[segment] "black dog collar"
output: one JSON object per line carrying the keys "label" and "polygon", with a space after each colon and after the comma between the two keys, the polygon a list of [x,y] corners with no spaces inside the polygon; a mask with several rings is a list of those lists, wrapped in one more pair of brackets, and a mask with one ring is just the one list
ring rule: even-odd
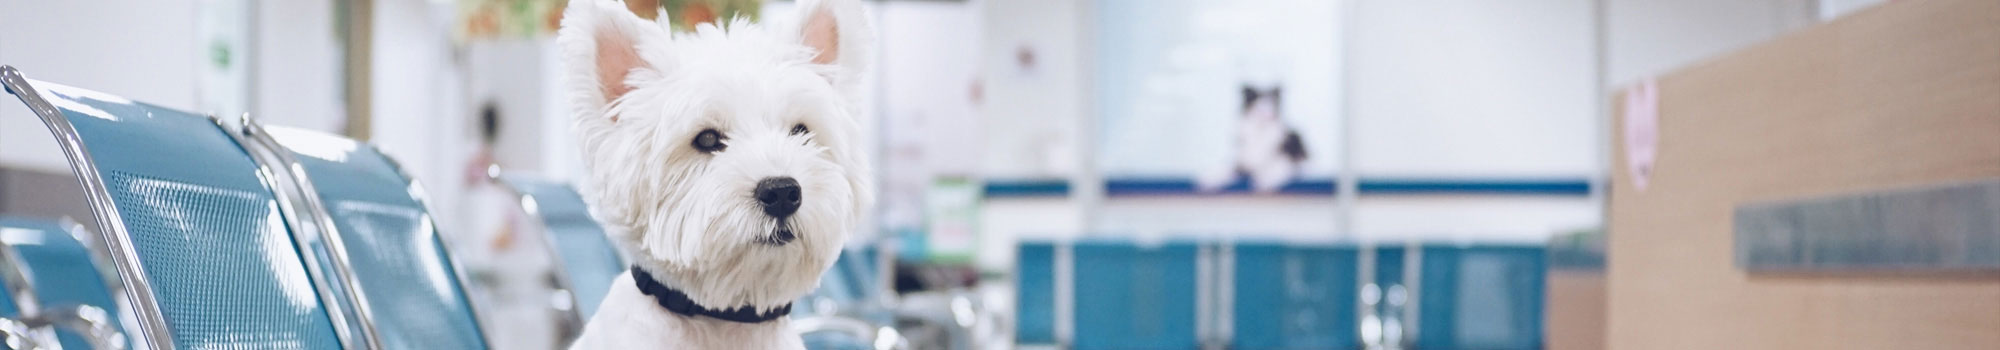
{"label": "black dog collar", "polygon": [[760,314],[752,307],[746,306],[723,310],[715,310],[696,304],[683,292],[664,285],[635,265],[630,270],[637,288],[643,293],[654,298],[656,303],[671,312],[685,316],[703,316],[728,321],[743,323],[758,323],[770,321],[789,315],[792,305],[788,303],[768,312]]}

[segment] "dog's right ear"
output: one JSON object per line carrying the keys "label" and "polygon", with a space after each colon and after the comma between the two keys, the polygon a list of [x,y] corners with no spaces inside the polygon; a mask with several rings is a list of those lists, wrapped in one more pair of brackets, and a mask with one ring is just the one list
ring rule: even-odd
{"label": "dog's right ear", "polygon": [[[658,65],[643,55],[641,49],[651,45],[661,45],[671,36],[666,30],[666,16],[661,17],[661,23],[648,22],[630,11],[622,3],[612,0],[571,0],[565,12],[557,37],[564,61],[566,72],[565,88],[571,90],[572,102],[581,105],[575,107],[603,113],[605,106],[629,93],[633,87],[629,78],[636,72],[644,70],[659,70]],[[607,117],[615,122],[616,115]]]}

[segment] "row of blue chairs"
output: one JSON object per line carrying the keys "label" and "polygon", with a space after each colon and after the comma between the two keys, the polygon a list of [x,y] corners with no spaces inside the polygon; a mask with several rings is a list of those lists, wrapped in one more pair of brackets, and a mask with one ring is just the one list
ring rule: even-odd
{"label": "row of blue chairs", "polygon": [[[331,134],[263,125],[246,117],[238,124],[26,77],[13,67],[0,66],[0,85],[23,101],[56,137],[90,203],[98,230],[34,219],[0,220],[0,311],[0,344],[8,349],[81,348],[200,349],[482,349],[490,347],[461,273],[426,206],[423,190],[394,160],[368,144]],[[516,193],[521,208],[540,221],[564,301],[552,304],[564,317],[550,325],[573,337],[603,301],[616,276],[629,266],[571,186],[529,174],[494,174],[494,180]],[[802,329],[819,348],[854,348],[903,342],[877,330],[895,323],[858,320],[844,313],[836,315],[805,314]],[[817,299],[855,306],[870,292],[865,281],[880,278],[869,252],[846,253]]]}
{"label": "row of blue chairs", "polygon": [[1146,242],[1112,239],[1090,239],[1071,242],[1025,241],[1018,246],[1016,343],[1026,345],[1047,345],[1075,349],[1355,349],[1389,347],[1425,349],[1542,349],[1543,282],[1545,266],[1542,247],[1503,245],[1403,244],[1373,245],[1181,240]]}
{"label": "row of blue chairs", "polygon": [[581,327],[597,309],[617,276],[624,272],[630,263],[606,236],[605,230],[590,217],[587,205],[576,190],[567,183],[540,177],[530,174],[493,172],[493,179],[516,195],[521,209],[541,223],[543,244],[552,258],[560,298],[567,298],[565,305],[557,305],[558,312],[562,315],[561,326],[567,328],[564,333],[574,335],[581,331]]}
{"label": "row of blue chairs", "polygon": [[121,294],[112,280],[115,276],[98,269],[101,257],[79,240],[87,231],[73,221],[10,217],[0,218],[0,286],[0,317],[9,320],[1,331],[8,333],[7,349],[24,349],[49,344],[71,349],[121,349],[130,346],[121,328],[116,296]]}
{"label": "row of blue chairs", "polygon": [[[425,205],[422,191],[396,163],[368,144],[324,133],[264,126],[247,118],[234,127],[217,119],[133,101],[98,92],[28,79],[13,67],[0,67],[0,83],[26,104],[54,134],[84,190],[99,230],[88,242],[100,242],[137,327],[129,332],[137,346],[145,349],[210,348],[331,349],[480,349],[488,347],[455,266]],[[81,272],[49,272],[51,276],[76,280]]]}

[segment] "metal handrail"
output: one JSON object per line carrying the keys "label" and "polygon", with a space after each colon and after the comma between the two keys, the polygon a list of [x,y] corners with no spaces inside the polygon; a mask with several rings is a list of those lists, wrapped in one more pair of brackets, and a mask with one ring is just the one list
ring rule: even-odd
{"label": "metal handrail", "polygon": [[[99,237],[82,224],[70,217],[64,216],[59,218],[59,223],[65,230],[68,235],[79,242],[84,248],[93,267],[111,266],[110,259],[106,254],[103,242],[97,241],[92,238]],[[121,283],[115,271],[106,271],[101,268],[93,268],[100,276],[113,300],[128,300],[126,296],[127,290]],[[107,315],[108,324],[117,329],[120,339],[118,343],[121,348],[127,347],[129,336],[125,334],[122,325],[124,321],[131,321],[129,312],[117,315]],[[118,308],[123,306],[115,304],[108,307]],[[117,319],[119,315],[123,315],[126,319]]]}
{"label": "metal handrail", "polygon": [[43,348],[42,341],[36,339],[33,328],[29,326],[25,323],[14,319],[6,318],[0,318],[0,341],[4,341],[4,345],[11,349],[26,350],[33,350]]}
{"label": "metal handrail", "polygon": [[12,245],[0,244],[0,285],[4,285],[7,290],[7,294],[11,296],[16,307],[22,315],[34,315],[40,312],[40,302],[37,296],[34,281],[27,277],[26,264],[20,257]]}
{"label": "metal handrail", "polygon": [[381,342],[375,328],[368,298],[353,270],[346,245],[310,180],[296,159],[247,114],[241,116],[241,131],[231,132],[216,119],[210,118],[249,153],[267,180],[278,203],[297,249],[302,252],[301,258],[308,267],[308,273],[325,281],[317,260],[302,255],[313,251],[301,234],[326,242],[326,248],[336,283],[316,283],[323,300],[334,300],[334,293],[329,285],[336,284],[345,291],[346,300],[354,309],[354,320],[360,329],[351,329],[345,310],[330,305],[326,308],[335,328],[345,346],[367,349],[382,349]]}
{"label": "metal handrail", "polygon": [[549,306],[565,319],[557,321],[564,327],[563,332],[567,339],[559,339],[565,343],[580,335],[586,321],[582,315],[581,302],[577,295],[565,262],[560,252],[547,219],[539,210],[539,205],[528,204],[537,201],[525,189],[517,188],[501,179],[501,173],[496,166],[488,169],[488,180],[513,194],[517,205],[542,225],[541,241],[545,251],[549,254],[551,271],[556,277],[555,285],[568,301],[569,305],[566,309],[560,305]]}
{"label": "metal handrail", "polygon": [[[473,285],[467,277],[467,271],[455,257],[453,245],[445,243],[442,238],[444,233],[440,230],[435,233],[434,239],[438,239],[442,258],[452,269],[452,279],[458,284],[461,293],[465,293],[467,310],[472,314],[472,321],[484,343],[490,347],[493,342],[492,336],[488,334],[483,315],[477,302],[472,301],[471,289]],[[367,143],[368,147],[374,148],[381,157],[408,186],[406,190],[410,196],[427,213],[435,213],[420,183],[414,177],[410,175],[396,158],[379,145],[372,143]]]}
{"label": "metal handrail", "polygon": [[[40,96],[40,91],[17,69],[11,66],[0,66],[0,84],[24,102],[52,133],[81,185],[99,228],[98,233],[106,245],[123,285],[132,289],[124,294],[132,306],[139,322],[139,328],[150,350],[173,350],[174,346],[164,315],[138,257],[135,245],[93,159],[70,121],[52,104]],[[9,335],[9,343],[14,337]]]}
{"label": "metal handrail", "polygon": [[95,350],[126,350],[126,336],[111,319],[111,315],[103,309],[88,305],[76,305],[67,307],[61,307],[45,310],[31,317],[22,318],[21,322],[31,328],[59,327],[83,334]]}
{"label": "metal handrail", "polygon": [[844,316],[807,316],[791,319],[791,325],[800,335],[824,332],[834,332],[853,336],[866,342],[877,350],[907,350],[913,348],[909,341],[891,327],[874,325],[869,322]]}

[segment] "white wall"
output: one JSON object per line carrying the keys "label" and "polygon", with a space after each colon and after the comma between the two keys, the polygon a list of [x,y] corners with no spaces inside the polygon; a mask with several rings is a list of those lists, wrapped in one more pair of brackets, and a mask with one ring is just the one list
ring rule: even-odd
{"label": "white wall", "polygon": [[[1811,24],[1818,15],[1812,11],[1812,0],[1604,0],[1606,5],[1608,83],[1614,88],[1628,85],[1644,77],[1663,74],[1687,65],[1694,64],[1743,47],[1768,40],[1786,32]],[[1839,3],[1852,3],[1845,0],[1826,0],[1822,8],[1845,8]]]}
{"label": "white wall", "polygon": [[289,0],[285,1],[257,1],[252,4],[256,9],[254,55],[251,112],[261,123],[296,127],[336,133],[344,126],[345,108],[342,93],[342,54],[333,0]]}
{"label": "white wall", "polygon": [[1099,0],[1094,2],[1089,34],[1092,39],[1092,112],[1099,124],[1092,134],[1097,156],[1096,167],[1110,176],[1183,177],[1225,171],[1235,157],[1234,133],[1242,114],[1242,87],[1283,87],[1279,116],[1302,137],[1308,156],[1299,169],[1303,178],[1332,178],[1341,160],[1337,145],[1341,104],[1340,38],[1343,19],[1339,2],[1318,0],[1248,0],[1226,1],[1152,0]]}
{"label": "white wall", "polygon": [[1594,228],[1601,225],[1601,207],[1586,198],[1558,197],[1463,197],[1398,196],[1394,197],[1365,197],[1359,200],[1355,209],[1357,239],[1368,241],[1388,241],[1415,240],[1436,241],[1522,242],[1541,243],[1551,234]]}
{"label": "white wall", "polygon": [[[944,226],[937,220],[951,220],[926,216],[941,206],[932,195],[934,180],[944,176],[974,176],[980,164],[982,134],[976,123],[981,119],[972,97],[978,72],[978,58],[981,26],[977,3],[953,2],[885,2],[871,7],[877,34],[876,73],[876,116],[882,122],[868,132],[879,142],[876,164],[880,227],[895,231]],[[951,241],[942,232],[929,242]]]}
{"label": "white wall", "polygon": [[1886,2],[1888,0],[1820,0],[1818,7],[1818,18],[1823,21],[1830,20]]}
{"label": "white wall", "polygon": [[[30,78],[96,90],[167,107],[192,110],[196,105],[196,65],[203,52],[197,50],[197,7],[194,1],[41,1],[25,0],[0,2],[0,64],[17,66]],[[25,168],[39,171],[68,173],[68,166],[45,126],[10,94],[0,105],[0,166]]]}
{"label": "white wall", "polygon": [[[1348,40],[1350,156],[1354,173],[1364,178],[1432,178],[1463,179],[1549,178],[1582,180],[1601,176],[1595,7],[1592,0],[1492,1],[1351,1],[1352,23]],[[1555,232],[1598,225],[1598,206],[1588,197],[1369,196],[1358,199],[1353,209],[1353,235],[1370,240],[1434,239],[1537,240]]]}
{"label": "white wall", "polygon": [[[879,135],[892,150],[900,145],[916,146],[922,166],[930,172],[941,174],[972,175],[981,167],[981,140],[986,137],[978,123],[984,121],[973,102],[973,92],[980,73],[981,21],[978,4],[955,2],[893,2],[873,7],[879,36],[878,70],[881,75],[879,112],[885,123]],[[904,160],[904,154],[892,154],[889,159]]]}
{"label": "white wall", "polygon": [[[1086,0],[990,0],[977,2],[974,10],[982,19],[981,36],[976,58],[984,98],[977,125],[982,141],[981,163],[978,175],[990,179],[1054,178],[1063,180],[1085,178],[1083,159],[1083,128],[1087,109],[1085,46],[1088,27],[1083,17]],[[1012,268],[1016,244],[1020,238],[1075,237],[1083,232],[1088,209],[1075,197],[990,199],[981,206],[979,251],[976,262],[983,269],[1004,271]],[[1036,63],[1032,70],[1023,70],[1013,63],[1017,52],[1026,46],[1036,53]]]}
{"label": "white wall", "polygon": [[1247,238],[1251,237],[1301,241],[1322,241],[1340,238],[1335,225],[1336,202],[1329,196],[1163,196],[1159,197],[1120,197],[1106,200],[1098,210],[1100,217],[1091,227],[1090,234],[1143,238],[1205,236]]}
{"label": "white wall", "polygon": [[545,170],[546,154],[555,152],[543,141],[550,127],[567,134],[569,116],[558,108],[552,116],[549,104],[561,100],[556,96],[559,82],[550,78],[560,70],[546,73],[543,69],[555,69],[556,54],[553,43],[548,40],[510,39],[493,39],[468,43],[463,51],[465,75],[466,102],[462,115],[449,116],[464,130],[463,137],[455,142],[470,145],[478,142],[480,109],[489,103],[497,107],[500,123],[495,153],[496,159],[504,169],[539,172]]}
{"label": "white wall", "polygon": [[[460,88],[460,72],[453,62],[449,28],[455,5],[434,3],[426,0],[376,0],[372,43],[371,142],[397,158],[411,175],[422,183],[444,224],[452,223],[463,182],[464,158],[469,146],[464,143],[471,131],[465,120],[468,112],[462,107],[463,93]],[[471,226],[454,225],[447,228]]]}
{"label": "white wall", "polygon": [[1596,86],[1593,14],[1590,0],[1491,1],[1360,1],[1353,4],[1354,27],[1349,39],[1352,153],[1354,169],[1362,176],[1453,177],[1592,176],[1599,173],[1595,147]]}
{"label": "white wall", "polygon": [[[979,48],[980,73],[985,98],[978,127],[983,131],[984,145],[982,174],[990,178],[1064,178],[1079,169],[1080,126],[1087,119],[1083,48],[1087,28],[1080,17],[1082,2],[1075,0],[983,1],[983,47]],[[1015,64],[1017,54],[1024,49],[1034,52],[1036,64],[1029,70]]]}

